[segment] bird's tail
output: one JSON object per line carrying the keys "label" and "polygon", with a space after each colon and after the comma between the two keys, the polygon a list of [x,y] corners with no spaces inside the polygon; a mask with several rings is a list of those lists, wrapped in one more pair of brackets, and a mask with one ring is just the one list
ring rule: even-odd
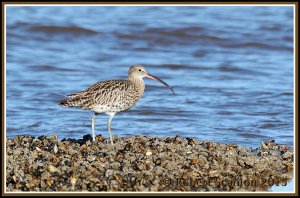
{"label": "bird's tail", "polygon": [[73,99],[61,100],[59,103],[59,105],[62,107],[81,107],[82,102],[81,98],[71,98]]}

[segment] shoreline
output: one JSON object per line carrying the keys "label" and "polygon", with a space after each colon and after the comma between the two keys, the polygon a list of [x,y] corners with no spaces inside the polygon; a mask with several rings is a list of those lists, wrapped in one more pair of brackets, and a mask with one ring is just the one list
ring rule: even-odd
{"label": "shoreline", "polygon": [[56,135],[48,136],[41,136],[37,138],[29,136],[18,136],[6,139],[6,190],[10,192],[19,191],[66,191],[70,192],[79,191],[155,191],[192,191],[196,192],[219,191],[267,191],[273,186],[284,186],[293,178],[294,162],[294,154],[292,149],[285,145],[277,145],[274,140],[265,142],[255,149],[248,148],[233,144],[226,144],[181,137],[180,136],[161,138],[144,136],[114,137],[115,144],[111,146],[109,140],[100,135],[96,136],[96,140],[93,144],[89,134],[80,139],[67,139],[59,140]]}

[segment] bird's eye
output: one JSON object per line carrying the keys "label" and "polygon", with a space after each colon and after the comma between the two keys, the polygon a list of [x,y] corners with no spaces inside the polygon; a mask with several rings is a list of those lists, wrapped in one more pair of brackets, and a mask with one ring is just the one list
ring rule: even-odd
{"label": "bird's eye", "polygon": [[137,70],[141,72],[141,69]]}

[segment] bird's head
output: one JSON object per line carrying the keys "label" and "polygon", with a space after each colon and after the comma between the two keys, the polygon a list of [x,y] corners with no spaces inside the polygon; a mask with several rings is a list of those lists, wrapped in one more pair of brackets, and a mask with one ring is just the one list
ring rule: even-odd
{"label": "bird's head", "polygon": [[175,93],[175,92],[172,87],[171,87],[165,82],[157,77],[154,76],[146,71],[146,69],[141,65],[134,65],[130,67],[129,72],[128,71],[129,76],[133,76],[137,78],[143,79],[144,78],[149,78],[153,80],[157,81],[163,84],[167,87],[174,93]]}

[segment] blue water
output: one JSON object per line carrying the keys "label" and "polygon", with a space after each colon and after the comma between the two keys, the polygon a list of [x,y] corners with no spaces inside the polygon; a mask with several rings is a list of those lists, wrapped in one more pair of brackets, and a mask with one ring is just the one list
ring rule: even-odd
{"label": "blue water", "polygon": [[[249,147],[258,147],[261,141],[275,139],[277,143],[293,146],[294,123],[293,46],[293,6],[237,6],[218,7],[197,6],[193,7],[155,6],[126,7],[122,6],[109,7],[97,6],[9,6],[6,10],[6,133],[8,137],[24,134],[35,136],[57,134],[59,138],[80,138],[85,134],[91,134],[91,112],[74,109],[63,109],[58,106],[58,101],[68,94],[83,90],[98,81],[110,79],[126,79],[129,66],[142,63],[150,73],[161,78],[174,88],[177,94],[173,95],[166,87],[154,81],[145,78],[146,88],[144,95],[137,105],[130,110],[116,115],[112,123],[113,134],[121,136],[136,135],[147,135],[164,137],[177,135],[226,143],[240,144]],[[108,115],[99,115],[96,122],[96,133],[108,137],[106,126]]]}

